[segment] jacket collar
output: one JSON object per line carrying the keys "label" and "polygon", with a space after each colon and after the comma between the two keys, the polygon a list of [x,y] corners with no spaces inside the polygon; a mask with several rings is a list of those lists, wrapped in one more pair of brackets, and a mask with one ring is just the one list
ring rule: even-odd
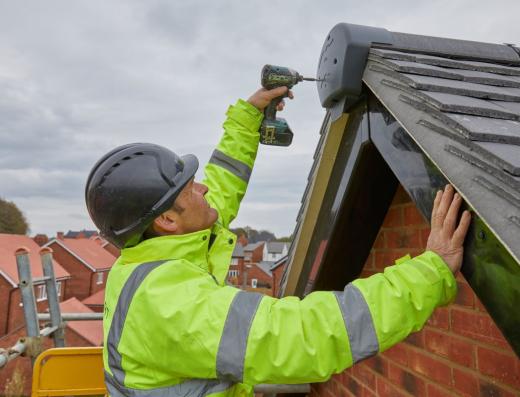
{"label": "jacket collar", "polygon": [[138,263],[142,263],[160,260],[183,259],[197,265],[207,271],[209,271],[208,260],[208,251],[211,229],[206,229],[201,231],[180,235],[171,235],[158,237],[146,240],[133,247],[122,249],[120,259],[123,264]]}

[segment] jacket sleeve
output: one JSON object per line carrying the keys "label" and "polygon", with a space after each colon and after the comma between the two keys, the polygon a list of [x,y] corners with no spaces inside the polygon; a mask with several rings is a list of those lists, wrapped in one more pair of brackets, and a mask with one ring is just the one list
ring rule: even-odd
{"label": "jacket sleeve", "polygon": [[[264,296],[257,305],[252,304],[254,293],[239,292],[231,304],[221,340],[217,362],[217,374],[248,384],[269,383],[299,383],[323,381],[356,362],[390,347],[421,328],[437,306],[448,304],[456,294],[456,282],[449,269],[439,256],[430,251],[404,263],[386,268],[384,272],[365,279],[359,279],[349,284],[340,292],[315,292],[300,300],[294,297],[279,299]],[[226,341],[234,351],[226,352]],[[235,352],[244,350],[244,358]],[[253,309],[254,314],[251,320],[248,316]]]}
{"label": "jacket sleeve", "polygon": [[236,217],[240,203],[245,193],[257,152],[259,141],[259,135],[258,131],[264,114],[247,102],[239,99],[235,106],[230,106],[227,112],[227,118],[223,125],[224,129],[224,134],[205,168],[205,177],[203,183],[207,185],[209,189],[206,197],[210,205],[218,211],[221,224],[225,227]]}

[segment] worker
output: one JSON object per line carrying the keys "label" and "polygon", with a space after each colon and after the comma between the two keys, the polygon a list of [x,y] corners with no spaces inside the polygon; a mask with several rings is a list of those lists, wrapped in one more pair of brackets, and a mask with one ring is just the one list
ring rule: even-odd
{"label": "worker", "polygon": [[118,147],[101,158],[91,170],[86,186],[86,202],[91,217],[105,238],[122,249],[121,254],[109,273],[105,292],[103,357],[107,389],[111,396],[252,396],[254,385],[261,384],[320,382],[365,358],[387,349],[422,327],[437,306],[449,304],[456,294],[455,272],[461,267],[464,238],[471,220],[468,211],[457,217],[462,198],[449,185],[435,197],[431,229],[426,252],[414,258],[386,268],[383,273],[349,283],[342,292],[313,292],[303,299],[295,297],[276,298],[227,286],[225,281],[237,237],[227,229],[236,215],[245,192],[257,152],[262,111],[274,98],[288,93],[286,86],[271,90],[260,89],[246,101],[240,100],[228,109],[222,138],[206,166],[203,184],[193,180],[199,164],[195,155],[179,156],[166,148],[155,144],[135,143]]}

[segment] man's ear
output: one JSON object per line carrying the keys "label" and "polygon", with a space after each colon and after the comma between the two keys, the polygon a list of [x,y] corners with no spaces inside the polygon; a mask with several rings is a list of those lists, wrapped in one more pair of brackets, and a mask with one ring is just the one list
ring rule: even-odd
{"label": "man's ear", "polygon": [[153,224],[155,231],[162,235],[169,234],[176,234],[179,229],[179,225],[176,213],[170,210],[163,213],[156,218],[154,220]]}

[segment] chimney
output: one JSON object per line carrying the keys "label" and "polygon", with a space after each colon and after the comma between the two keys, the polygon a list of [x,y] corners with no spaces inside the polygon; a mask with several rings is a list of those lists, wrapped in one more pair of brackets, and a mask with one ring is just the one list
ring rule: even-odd
{"label": "chimney", "polygon": [[248,244],[248,240],[245,234],[241,234],[238,238],[237,240],[238,244],[242,245],[244,247]]}
{"label": "chimney", "polygon": [[57,232],[57,239],[62,240],[64,240],[64,233],[62,232]]}
{"label": "chimney", "polygon": [[33,239],[39,246],[43,246],[45,244],[49,241],[49,239],[46,234],[37,234]]}

